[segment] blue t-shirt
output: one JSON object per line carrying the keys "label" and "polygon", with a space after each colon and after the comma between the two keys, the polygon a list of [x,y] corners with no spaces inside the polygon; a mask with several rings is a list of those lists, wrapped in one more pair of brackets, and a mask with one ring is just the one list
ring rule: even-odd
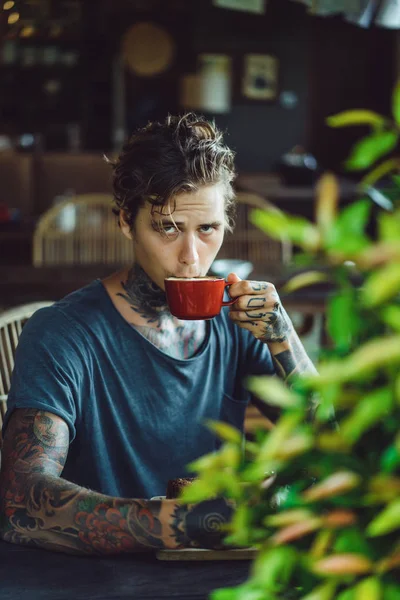
{"label": "blue t-shirt", "polygon": [[17,350],[5,426],[14,408],[33,408],[54,413],[65,420],[70,429],[70,447],[62,477],[77,484],[112,496],[144,498],[164,494],[168,479],[188,476],[186,465],[191,461],[216,449],[219,441],[204,425],[205,419],[224,420],[242,429],[249,394],[243,386],[243,378],[249,374],[274,374],[274,368],[268,347],[255,339],[249,332],[234,325],[223,308],[220,315],[207,323],[206,339],[196,355],[188,360],[173,358],[154,346],[120,315],[101,282],[97,280],[53,305],[36,312],[24,327]]}

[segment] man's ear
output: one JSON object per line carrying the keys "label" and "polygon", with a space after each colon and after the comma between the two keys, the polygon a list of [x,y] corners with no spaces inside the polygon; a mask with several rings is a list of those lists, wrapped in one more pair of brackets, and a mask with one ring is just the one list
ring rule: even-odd
{"label": "man's ear", "polygon": [[124,210],[120,210],[119,217],[120,226],[121,230],[123,233],[127,238],[132,240],[133,238],[130,225],[128,223],[126,214]]}

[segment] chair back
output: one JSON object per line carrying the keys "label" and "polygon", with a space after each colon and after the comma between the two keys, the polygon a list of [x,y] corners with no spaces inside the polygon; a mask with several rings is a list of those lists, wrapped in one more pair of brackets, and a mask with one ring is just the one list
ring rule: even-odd
{"label": "chair back", "polygon": [[38,302],[24,305],[10,309],[0,313],[0,448],[1,446],[1,429],[6,409],[6,403],[11,381],[11,376],[14,366],[16,349],[23,326],[36,310],[51,305],[53,302]]}
{"label": "chair back", "polygon": [[112,212],[112,196],[108,194],[84,194],[66,199],[48,210],[39,220],[34,233],[33,250],[33,260],[34,266],[107,264],[119,266],[133,263],[133,243],[125,237],[120,230],[115,216]]}
{"label": "chair back", "polygon": [[249,261],[256,266],[260,265],[264,266],[270,264],[286,264],[290,262],[292,255],[292,245],[290,241],[285,239],[277,240],[270,238],[263,232],[250,222],[249,218],[251,210],[255,208],[264,209],[280,212],[278,208],[261,196],[257,194],[244,192],[237,192],[236,197],[237,201],[236,224],[233,234],[227,234],[218,256],[218,259],[231,258]]}

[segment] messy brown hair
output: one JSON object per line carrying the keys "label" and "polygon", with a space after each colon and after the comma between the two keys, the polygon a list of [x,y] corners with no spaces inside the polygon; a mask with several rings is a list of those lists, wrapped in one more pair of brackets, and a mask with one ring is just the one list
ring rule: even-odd
{"label": "messy brown hair", "polygon": [[180,193],[197,191],[202,186],[221,183],[224,185],[226,223],[227,231],[232,231],[234,220],[235,197],[232,185],[235,176],[233,151],[223,141],[223,135],[213,123],[193,113],[189,113],[182,116],[168,116],[164,122],[152,122],[135,132],[123,148],[117,160],[113,164],[113,187],[115,203],[114,213],[119,216],[121,209],[130,228],[134,229],[135,222],[138,211],[148,200],[152,205],[152,212],[157,211],[162,212],[165,206],[173,213],[174,207],[174,198]]}

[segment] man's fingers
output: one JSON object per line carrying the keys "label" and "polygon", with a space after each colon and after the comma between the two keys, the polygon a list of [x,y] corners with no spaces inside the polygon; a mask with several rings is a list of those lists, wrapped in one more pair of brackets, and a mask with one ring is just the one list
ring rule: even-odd
{"label": "man's fingers", "polygon": [[242,322],[258,320],[269,321],[270,316],[274,314],[272,310],[260,309],[257,310],[243,311],[232,310],[232,307],[230,313],[230,318],[235,321]]}
{"label": "man's fingers", "polygon": [[236,273],[232,272],[226,277],[226,281],[231,284],[237,283],[241,281],[242,281],[238,275]]}
{"label": "man's fingers", "polygon": [[254,332],[258,325],[258,322],[250,321],[235,321],[235,325],[240,325],[241,328],[244,329]]}
{"label": "man's fingers", "polygon": [[252,296],[247,295],[239,297],[233,308],[236,310],[253,310],[267,308],[273,308],[273,303],[265,296]]}
{"label": "man's fingers", "polygon": [[[274,286],[265,282],[261,282],[242,280],[237,281],[239,282],[232,282],[229,293],[233,297],[248,295],[259,295],[265,294],[266,291],[271,292],[275,291]],[[230,276],[228,276],[227,281],[231,284]]]}

